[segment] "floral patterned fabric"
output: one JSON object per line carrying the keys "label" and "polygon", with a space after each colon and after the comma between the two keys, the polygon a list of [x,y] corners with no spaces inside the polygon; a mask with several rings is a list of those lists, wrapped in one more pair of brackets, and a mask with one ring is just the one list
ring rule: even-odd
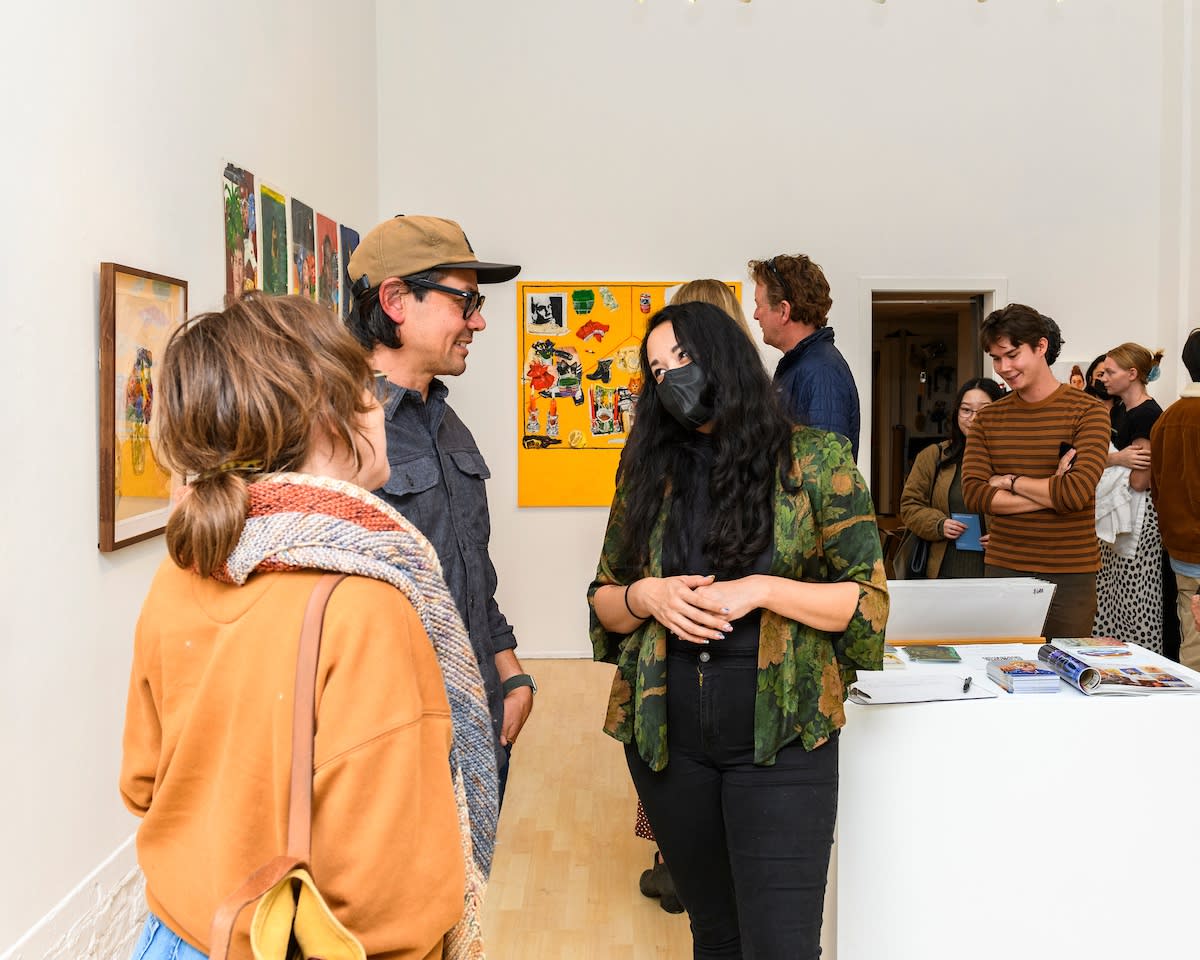
{"label": "floral patterned fabric", "polygon": [[[844,437],[801,426],[793,432],[791,478],[801,484],[793,493],[776,484],[773,553],[769,574],[796,580],[825,583],[853,581],[859,585],[858,605],[844,633],[821,631],[763,609],[761,616],[755,720],[755,763],[771,765],[778,750],[798,737],[806,750],[815,749],[846,722],[842,703],[858,669],[881,670],[885,625],[889,607],[886,578],[871,498]],[[667,630],[652,618],[628,636],[607,631],[597,618],[592,598],[600,586],[625,583],[615,577],[625,511],[625,491],[619,487],[614,497],[596,576],[588,591],[593,659],[617,664],[604,731],[624,743],[636,743],[639,755],[657,772],[667,765]],[[661,577],[663,533],[672,502],[669,490],[649,537],[650,558],[642,576]]]}

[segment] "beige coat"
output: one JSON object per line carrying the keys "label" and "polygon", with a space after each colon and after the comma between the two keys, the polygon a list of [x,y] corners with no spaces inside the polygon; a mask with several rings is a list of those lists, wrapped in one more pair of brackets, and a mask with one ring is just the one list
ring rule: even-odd
{"label": "beige coat", "polygon": [[959,464],[937,470],[937,465],[949,445],[949,440],[927,446],[917,456],[904,487],[900,504],[900,514],[905,527],[930,543],[926,575],[930,579],[937,579],[947,545],[942,525],[949,516],[949,491]]}

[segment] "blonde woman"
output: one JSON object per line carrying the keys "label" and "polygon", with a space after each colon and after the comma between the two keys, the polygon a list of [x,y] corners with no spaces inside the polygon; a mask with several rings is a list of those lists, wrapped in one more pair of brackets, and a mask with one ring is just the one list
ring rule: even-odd
{"label": "blonde woman", "polygon": [[[1163,351],[1152,352],[1137,343],[1125,343],[1109,351],[1097,371],[1109,395],[1120,400],[1126,413],[1116,430],[1105,474],[1097,491],[1097,510],[1102,566],[1097,579],[1097,613],[1092,634],[1134,642],[1159,653],[1163,652],[1162,545],[1154,503],[1146,493],[1150,485],[1150,432],[1163,410],[1147,392],[1147,383],[1157,378]],[[1109,540],[1102,518],[1109,504],[1132,502],[1142,515],[1141,527]],[[1112,468],[1123,468],[1117,474]]]}
{"label": "blonde woman", "polygon": [[[311,873],[339,919],[360,941],[368,957],[401,960],[482,956],[478,913],[492,852],[497,811],[496,767],[484,690],[472,650],[429,543],[406,520],[369,492],[388,477],[384,421],[366,354],[329,310],[301,297],[271,297],[251,292],[221,311],[192,318],[171,337],[158,372],[156,398],[162,418],[158,454],[187,483],[167,525],[167,556],[154,579],[137,623],[119,785],[127,807],[141,818],[136,844],[151,912],[133,956],[141,960],[203,960],[216,908],[253,872],[284,851],[296,660],[303,609],[323,571],[348,572],[326,607],[317,674]],[[251,956],[245,924],[238,926],[230,956]]]}
{"label": "blonde woman", "polygon": [[672,305],[690,302],[706,303],[717,307],[733,318],[749,336],[750,330],[740,302],[729,285],[721,280],[706,278],[687,282],[680,287],[669,301]]}

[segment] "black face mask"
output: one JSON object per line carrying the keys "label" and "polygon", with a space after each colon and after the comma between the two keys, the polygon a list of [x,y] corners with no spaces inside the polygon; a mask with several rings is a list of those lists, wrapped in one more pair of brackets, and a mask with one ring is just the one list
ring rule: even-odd
{"label": "black face mask", "polygon": [[1110,399],[1110,394],[1108,393],[1105,381],[1095,381],[1085,387],[1084,392],[1102,401]]}
{"label": "black face mask", "polygon": [[657,394],[664,408],[685,429],[695,430],[711,420],[713,416],[713,407],[702,399],[707,387],[707,378],[698,364],[694,362],[664,372],[662,380],[656,384]]}

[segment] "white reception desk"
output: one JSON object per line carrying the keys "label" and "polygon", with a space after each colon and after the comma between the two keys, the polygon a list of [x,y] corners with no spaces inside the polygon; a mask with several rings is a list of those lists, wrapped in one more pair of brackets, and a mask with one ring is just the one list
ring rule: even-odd
{"label": "white reception desk", "polygon": [[[1009,960],[1013,957],[1102,960],[1200,957],[1200,696],[1086,697],[1064,684],[1058,695],[1001,695],[987,700],[867,706],[846,703],[848,721],[842,735],[836,895],[838,960]],[[963,665],[908,666],[908,670],[953,671],[1000,690],[984,678],[982,655],[1036,654],[1036,646],[959,646]]]}

